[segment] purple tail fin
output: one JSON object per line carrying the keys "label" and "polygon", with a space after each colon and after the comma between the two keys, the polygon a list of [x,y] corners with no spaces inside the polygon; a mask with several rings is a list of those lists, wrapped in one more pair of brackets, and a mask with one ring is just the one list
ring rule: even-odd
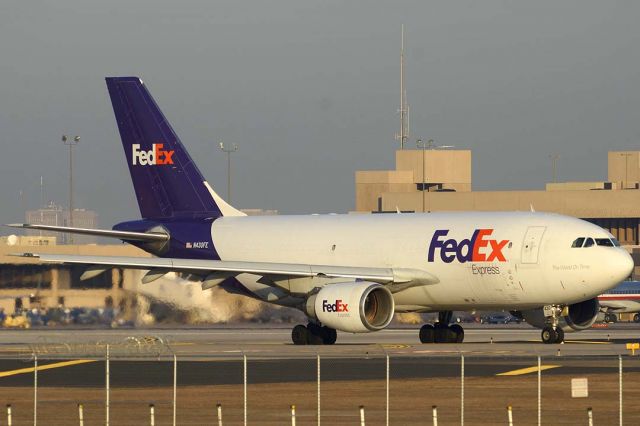
{"label": "purple tail fin", "polygon": [[[113,107],[128,165],[142,217],[149,219],[180,218],[192,217],[197,218],[223,216],[221,208],[228,207],[210,188],[178,137],[162,113],[141,79],[137,77],[107,77],[106,82]],[[219,205],[221,201],[225,206]]]}

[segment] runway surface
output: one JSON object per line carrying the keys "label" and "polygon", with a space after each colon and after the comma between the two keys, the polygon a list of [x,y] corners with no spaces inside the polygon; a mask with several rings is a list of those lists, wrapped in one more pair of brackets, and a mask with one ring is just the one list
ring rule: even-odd
{"label": "runway surface", "polygon": [[248,382],[253,383],[311,382],[317,380],[317,356],[321,361],[322,381],[384,380],[386,368],[386,355],[390,356],[390,375],[392,379],[427,378],[454,378],[460,375],[462,354],[465,358],[465,373],[468,377],[523,376],[537,374],[537,356],[541,356],[543,375],[558,375],[592,373],[617,373],[619,354],[625,354],[625,372],[640,372],[640,358],[627,356],[626,342],[639,341],[640,328],[634,324],[617,324],[607,328],[593,329],[568,335],[565,344],[546,345],[539,342],[539,331],[524,325],[495,327],[473,325],[466,327],[465,344],[419,344],[416,328],[398,328],[365,335],[339,333],[337,345],[330,346],[294,346],[290,341],[290,328],[256,327],[194,327],[139,329],[59,329],[0,330],[0,383],[4,386],[33,386],[34,354],[38,357],[39,385],[45,386],[94,387],[105,386],[106,348],[109,344],[111,385],[124,388],[133,387],[172,386],[173,377],[173,355],[177,360],[178,385],[185,386],[241,384],[243,379],[243,356],[247,356]]}
{"label": "runway surface", "polygon": [[[100,360],[41,361],[38,368],[38,382],[40,387],[102,387],[105,383],[105,361]],[[171,387],[173,382],[173,363],[169,361],[110,361],[110,385],[115,388],[148,387]],[[247,365],[248,379],[250,384],[313,382],[317,380],[317,365],[315,359],[249,360]],[[177,370],[178,386],[231,385],[243,383],[243,360],[204,361],[179,361]],[[390,375],[393,380],[411,379],[456,378],[460,376],[461,368],[460,358],[443,358],[429,359],[422,357],[391,358]],[[385,380],[385,358],[371,358],[367,359],[349,358],[345,359],[321,358],[321,381]],[[495,359],[485,358],[465,359],[465,377],[519,376],[536,375],[538,370],[534,359],[508,358]],[[578,360],[567,358],[544,360],[542,371],[545,376],[593,374],[617,374],[617,359],[602,358],[587,360]],[[13,360],[0,360],[0,385],[27,387],[34,385],[33,362]],[[625,373],[640,372],[640,361],[626,365]]]}
{"label": "runway surface", "polygon": [[106,344],[111,345],[111,352],[114,357],[169,356],[175,354],[181,358],[232,358],[245,354],[253,358],[292,357],[315,357],[317,353],[323,356],[344,357],[380,356],[386,354],[397,356],[449,356],[459,354],[470,356],[554,356],[560,354],[568,356],[587,356],[627,354],[626,343],[640,341],[640,324],[625,323],[566,334],[566,342],[562,344],[545,345],[540,342],[540,331],[524,324],[503,326],[465,325],[465,342],[461,344],[421,344],[418,339],[418,328],[395,328],[367,334],[352,334],[339,332],[337,344],[330,346],[296,346],[291,343],[290,327],[246,326],[187,327],[140,329],[50,329],[46,328],[25,330],[0,329],[0,358],[24,357],[36,351],[42,358],[60,356],[103,357]]}

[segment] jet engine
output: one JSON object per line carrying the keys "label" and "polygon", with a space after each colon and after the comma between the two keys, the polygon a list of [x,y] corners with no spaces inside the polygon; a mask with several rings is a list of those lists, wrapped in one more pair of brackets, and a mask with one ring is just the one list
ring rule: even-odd
{"label": "jet engine", "polygon": [[359,333],[375,331],[385,328],[392,321],[395,306],[393,297],[390,291],[381,284],[369,282],[349,282],[329,284],[323,287],[318,292],[307,299],[305,310],[310,317],[319,320],[325,326],[346,332]]}
{"label": "jet engine", "polygon": [[[590,328],[596,321],[599,311],[599,304],[597,298],[593,298],[567,306],[563,313],[559,318],[559,327],[566,332],[572,332],[584,330]],[[546,325],[543,307],[535,309],[515,312],[513,314],[524,319],[530,324],[535,327],[543,329]]]}

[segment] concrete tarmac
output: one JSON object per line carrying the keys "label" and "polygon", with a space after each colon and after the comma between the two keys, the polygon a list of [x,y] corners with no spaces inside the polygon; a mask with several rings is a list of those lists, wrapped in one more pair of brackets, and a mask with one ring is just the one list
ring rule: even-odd
{"label": "concrete tarmac", "polygon": [[627,354],[626,343],[640,341],[640,324],[625,323],[566,334],[566,343],[547,345],[540,343],[540,331],[525,324],[500,326],[465,324],[465,342],[461,344],[421,344],[418,339],[418,327],[392,328],[369,334],[353,334],[338,332],[338,342],[331,346],[296,346],[291,343],[290,327],[257,325],[201,327],[96,329],[44,328],[25,330],[0,329],[0,358],[24,357],[33,352],[49,358],[69,356],[102,357],[106,344],[110,344],[113,357],[177,356],[184,358],[234,358],[243,354],[256,358],[297,358],[314,357],[318,354],[333,357],[348,357],[377,356],[385,354],[396,356],[449,356],[459,354],[470,356],[550,356],[554,355],[589,356]]}
{"label": "concrete tarmac", "polygon": [[537,356],[542,357],[546,375],[579,374],[587,369],[591,373],[616,373],[618,355],[623,353],[628,360],[625,371],[640,372],[640,361],[627,357],[626,342],[638,341],[640,327],[634,324],[618,324],[567,335],[566,344],[544,345],[539,340],[540,331],[525,325],[489,326],[472,324],[465,328],[465,344],[419,344],[416,328],[393,328],[370,334],[339,333],[337,344],[330,346],[295,346],[290,342],[290,327],[244,326],[158,328],[148,329],[95,329],[43,328],[27,330],[0,330],[0,383],[4,386],[33,386],[34,354],[38,358],[39,383],[43,386],[99,387],[104,385],[106,348],[109,344],[112,387],[126,387],[170,386],[173,379],[173,355],[177,357],[179,385],[242,384],[243,356],[247,357],[250,383],[310,382],[317,379],[317,355],[321,358],[322,379],[326,381],[379,380],[384,379],[386,355],[390,357],[392,379],[459,377],[461,356],[465,355],[466,373],[469,377],[536,374]]}
{"label": "concrete tarmac", "polygon": [[[38,381],[40,387],[80,387],[99,388],[105,385],[105,360],[91,360],[76,364],[74,360],[39,360]],[[110,385],[115,388],[171,387],[173,382],[173,362],[166,360],[110,360]],[[243,384],[243,363],[241,359],[231,360],[179,360],[177,364],[177,385],[182,386],[237,385]],[[317,380],[316,359],[255,359],[249,358],[247,362],[248,382],[252,384],[313,382]],[[404,356],[399,358],[390,357],[390,375],[393,380],[416,379],[454,378],[461,376],[461,357],[443,357],[433,358]],[[321,371],[322,381],[384,380],[386,369],[385,358],[321,358]],[[491,377],[501,375],[535,375],[537,370],[535,358],[482,358],[465,358],[465,377]],[[542,368],[545,376],[592,374],[617,374],[617,359],[611,358],[608,363],[600,357],[591,360],[553,357],[544,360]],[[34,383],[32,362],[0,359],[0,386],[31,387]],[[625,366],[625,373],[640,372],[640,361]]]}

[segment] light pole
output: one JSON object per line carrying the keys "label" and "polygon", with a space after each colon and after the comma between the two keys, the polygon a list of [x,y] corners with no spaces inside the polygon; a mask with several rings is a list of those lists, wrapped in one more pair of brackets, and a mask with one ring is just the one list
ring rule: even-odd
{"label": "light pole", "polygon": [[423,139],[418,139],[416,142],[417,147],[422,149],[422,208],[422,213],[426,212],[425,203],[426,178],[425,175],[425,160],[427,145],[431,150],[434,142],[433,139],[429,139],[426,143],[421,140]]}
{"label": "light pole", "polygon": [[[69,213],[69,221],[68,226],[73,228],[73,146],[77,145],[80,140],[80,136],[75,135],[72,139],[66,135],[62,135],[61,139],[63,143],[69,147],[69,203],[68,207]],[[73,243],[73,238],[71,234],[69,234],[68,239],[68,243]]]}
{"label": "light pole", "polygon": [[223,142],[220,142],[219,145],[220,149],[227,154],[227,163],[228,167],[227,180],[227,202],[231,205],[231,153],[238,151],[238,146],[234,143],[229,147],[225,146]]}
{"label": "light pole", "polygon": [[552,161],[552,182],[555,183],[557,182],[557,162],[561,155],[557,154],[552,154],[548,156]]}

